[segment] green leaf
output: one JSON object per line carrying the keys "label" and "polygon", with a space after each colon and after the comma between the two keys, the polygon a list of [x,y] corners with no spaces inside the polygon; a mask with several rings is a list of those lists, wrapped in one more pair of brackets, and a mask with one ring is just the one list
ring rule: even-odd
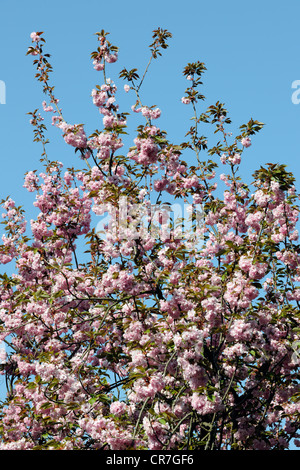
{"label": "green leaf", "polygon": [[40,409],[44,409],[43,410],[52,408],[53,407],[53,403],[49,402],[44,403],[43,405],[41,405]]}

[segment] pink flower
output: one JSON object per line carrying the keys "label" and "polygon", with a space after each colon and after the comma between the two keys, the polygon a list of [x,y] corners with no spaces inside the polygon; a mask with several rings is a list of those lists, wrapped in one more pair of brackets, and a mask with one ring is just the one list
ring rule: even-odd
{"label": "pink flower", "polygon": [[219,411],[223,408],[222,401],[218,394],[214,391],[214,400],[212,401],[209,400],[206,395],[201,395],[195,392],[192,396],[191,403],[192,407],[200,414],[203,415]]}
{"label": "pink flower", "polygon": [[222,154],[220,158],[220,160],[222,164],[226,164],[226,160],[227,160],[226,154]]}
{"label": "pink flower", "polygon": [[113,402],[110,406],[110,412],[115,415],[117,416],[121,416],[125,413],[127,409],[127,405],[124,402],[116,401],[117,402]]}
{"label": "pink flower", "polygon": [[0,364],[4,364],[5,363],[7,359],[7,355],[4,343],[2,343],[4,342],[0,343]]}
{"label": "pink flower", "polygon": [[107,54],[105,57],[106,62],[111,63],[113,63],[117,61],[118,57],[119,56],[115,53],[116,54]]}
{"label": "pink flower", "polygon": [[33,171],[31,171],[27,173],[25,177],[25,181],[23,186],[30,192],[33,192],[37,190],[39,179]]}
{"label": "pink flower", "polygon": [[105,91],[101,91],[94,89],[93,88],[92,93],[93,103],[98,107],[102,106],[106,101],[108,97],[107,93]]}
{"label": "pink flower", "polygon": [[238,265],[239,263],[239,267],[245,272],[248,272],[250,269],[252,265],[252,259],[244,255],[240,258]]}
{"label": "pink flower", "polygon": [[145,107],[142,107],[141,111],[144,117],[147,117],[151,119],[156,119],[160,117],[161,113],[160,109],[159,108],[153,109],[147,108],[149,107],[143,106]]}
{"label": "pink flower", "polygon": [[234,155],[229,157],[229,161],[233,164],[235,165],[240,164],[241,160],[241,158],[240,154],[236,153]]}
{"label": "pink flower", "polygon": [[247,147],[251,146],[251,139],[250,137],[246,137],[242,139],[241,142],[243,146],[247,148]]}
{"label": "pink flower", "polygon": [[[237,341],[247,341],[251,340],[252,337],[254,332],[253,331],[253,324],[249,323],[244,320],[235,320],[230,328],[228,333],[230,337]],[[243,344],[239,346],[243,347]]]}
{"label": "pink flower", "polygon": [[168,181],[165,177],[164,179],[158,180],[157,179],[154,183],[154,189],[158,192],[159,192],[165,189],[168,182]]}
{"label": "pink flower", "polygon": [[32,32],[30,35],[30,36],[32,40],[32,41],[37,42],[41,41],[40,40],[40,36],[35,32]]}
{"label": "pink flower", "polygon": [[46,112],[55,112],[53,107],[51,105],[47,106],[46,101],[44,101],[42,102],[43,110]]}
{"label": "pink flower", "polygon": [[133,112],[137,113],[141,112],[141,108],[142,110],[141,106],[140,108],[137,108],[137,105],[132,105],[131,108]]}
{"label": "pink flower", "polygon": [[128,156],[137,162],[143,165],[148,165],[157,161],[158,148],[155,142],[150,138],[141,139],[137,137],[134,141],[136,145],[136,151],[129,151]]}
{"label": "pink flower", "polygon": [[107,115],[103,117],[103,124],[105,128],[112,128],[114,124],[115,120],[114,116],[112,115]]}
{"label": "pink flower", "polygon": [[63,126],[64,134],[63,136],[66,143],[72,146],[79,148],[85,148],[87,143],[87,138],[84,130],[82,125],[65,125],[67,126]]}
{"label": "pink flower", "polygon": [[249,277],[253,279],[257,279],[258,280],[263,278],[267,272],[268,266],[266,263],[256,263],[258,264],[253,264],[250,268],[249,273]]}
{"label": "pink flower", "polygon": [[182,103],[185,104],[189,104],[191,102],[190,98],[184,97],[182,97],[181,100]]}
{"label": "pink flower", "polygon": [[98,61],[99,60],[94,60],[93,62],[94,68],[95,70],[100,71],[104,69],[104,64]]}

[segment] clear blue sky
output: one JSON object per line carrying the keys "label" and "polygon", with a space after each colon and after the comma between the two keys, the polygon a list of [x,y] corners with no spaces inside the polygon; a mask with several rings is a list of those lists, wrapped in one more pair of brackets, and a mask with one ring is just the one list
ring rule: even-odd
{"label": "clear blue sky", "polygon": [[[98,47],[94,33],[103,29],[110,32],[110,41],[120,47],[119,62],[111,65],[109,74],[117,83],[118,72],[125,66],[129,68],[136,67],[142,71],[148,60],[152,31],[159,26],[173,33],[169,49],[155,62],[145,83],[142,95],[147,105],[157,104],[162,110],[162,118],[156,122],[176,140],[181,141],[189,125],[190,109],[179,102],[187,83],[182,76],[182,71],[187,62],[199,60],[206,63],[203,92],[207,98],[205,107],[219,100],[225,103],[233,120],[232,132],[251,117],[267,124],[264,129],[254,140],[253,146],[247,150],[241,168],[244,177],[250,181],[252,172],[262,164],[273,161],[287,164],[296,177],[300,174],[300,105],[292,104],[292,82],[300,79],[299,28],[300,4],[298,0],[282,1],[212,1],[191,0],[187,2],[172,0],[142,2],[134,0],[107,2],[97,0],[37,2],[16,0],[1,2],[0,55],[0,78],[6,85],[6,104],[0,104],[0,134],[1,138],[0,157],[0,199],[9,194],[30,211],[32,195],[22,188],[24,172],[40,167],[40,146],[33,143],[32,127],[26,113],[40,107],[44,97],[39,83],[35,81],[32,57],[25,55],[32,31],[44,31],[54,70],[52,80],[66,119],[71,123],[85,123],[88,133],[101,126],[99,115],[90,98],[91,89],[100,81],[100,73],[93,69],[89,53]],[[73,152],[62,140],[59,132],[47,120],[51,144],[48,148],[51,158],[62,160],[68,167],[75,163]],[[120,103],[123,111],[130,107],[134,99],[121,92]]]}
{"label": "clear blue sky", "polygon": [[[32,130],[27,113],[39,107],[44,98],[40,85],[34,80],[35,71],[32,65],[32,56],[25,56],[32,31],[44,31],[54,71],[52,80],[66,119],[71,123],[85,123],[88,134],[101,125],[100,117],[90,98],[91,90],[99,83],[100,73],[93,69],[90,54],[97,46],[95,32],[104,29],[110,33],[109,40],[120,48],[119,61],[110,66],[109,76],[118,83],[118,74],[122,67],[144,69],[149,57],[148,46],[151,41],[152,31],[158,27],[168,29],[173,35],[170,46],[154,64],[144,84],[142,96],[145,104],[160,106],[163,115],[157,124],[179,144],[190,124],[190,109],[179,102],[188,83],[182,78],[182,71],[187,62],[204,61],[208,70],[204,76],[203,92],[207,98],[203,108],[219,100],[224,102],[233,121],[232,132],[252,117],[266,124],[265,128],[253,141],[253,146],[246,151],[241,170],[245,179],[251,182],[251,173],[267,162],[285,163],[296,177],[298,191],[300,187],[300,105],[292,104],[292,83],[300,78],[299,26],[300,0],[279,1],[271,0],[244,2],[240,0],[190,1],[169,0],[145,2],[134,0],[107,2],[98,0],[37,2],[20,0],[0,1],[0,78],[5,84],[6,104],[0,104],[0,199],[9,195],[31,215],[33,196],[22,187],[24,172],[38,168],[42,170],[39,160],[41,150],[39,145],[34,143]],[[76,165],[75,153],[62,141],[60,132],[49,124],[51,143],[48,148],[50,158],[63,161],[66,166]],[[119,101],[122,111],[129,111],[134,98],[122,93],[123,81],[120,85],[121,97]]]}

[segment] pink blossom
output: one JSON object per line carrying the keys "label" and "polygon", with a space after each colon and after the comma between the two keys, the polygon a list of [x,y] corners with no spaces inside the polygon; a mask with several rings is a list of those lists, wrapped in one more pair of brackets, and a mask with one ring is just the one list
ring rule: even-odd
{"label": "pink blossom", "polygon": [[32,41],[37,42],[39,42],[41,38],[40,39],[40,35],[35,32],[32,32],[30,35],[30,36],[32,40]]}
{"label": "pink blossom", "polygon": [[154,141],[150,138],[145,138],[141,139],[137,137],[134,141],[136,145],[136,150],[130,151],[128,156],[137,162],[143,165],[148,165],[152,163],[156,162],[157,158],[158,148]]}
{"label": "pink blossom", "polygon": [[241,160],[241,158],[240,154],[236,153],[235,154],[229,157],[228,159],[233,165],[237,165],[240,164]]}
{"label": "pink blossom", "polygon": [[52,105],[47,106],[46,101],[44,101],[42,102],[43,108],[43,110],[46,112],[55,112],[55,111]]}
{"label": "pink blossom", "polygon": [[220,158],[220,160],[222,164],[226,164],[227,158],[226,154],[222,154]]}
{"label": "pink blossom", "polygon": [[265,193],[261,190],[259,190],[255,192],[254,197],[255,200],[258,205],[262,207],[266,207],[267,204],[270,200],[270,195],[266,193]]}
{"label": "pink blossom", "polygon": [[104,127],[109,128],[113,127],[114,123],[115,123],[115,119],[113,115],[108,115],[103,117],[103,121]]}
{"label": "pink blossom", "polygon": [[102,106],[105,103],[108,98],[106,91],[101,91],[94,89],[93,88],[92,93],[93,103],[98,107]]}
{"label": "pink blossom", "polygon": [[37,190],[38,186],[39,179],[36,174],[32,171],[31,171],[27,173],[25,177],[25,181],[23,186],[30,192],[33,192]]}
{"label": "pink blossom", "polygon": [[142,113],[144,117],[148,117],[151,119],[155,119],[159,118],[161,114],[161,110],[159,108],[151,109],[145,106],[141,108],[141,113]]}
{"label": "pink blossom", "polygon": [[193,393],[191,403],[192,407],[201,415],[203,415],[211,413],[218,410],[221,410],[223,406],[222,405],[222,401],[218,394],[215,392],[212,400],[209,400],[206,395],[201,395],[197,393]]}
{"label": "pink blossom", "polygon": [[247,147],[251,146],[251,139],[250,137],[246,137],[242,139],[241,142],[243,146],[247,148]]}
{"label": "pink blossom", "polygon": [[7,359],[7,355],[5,347],[3,342],[1,343],[0,344],[0,364],[5,364]]}
{"label": "pink blossom", "polygon": [[115,415],[118,416],[122,416],[126,411],[128,407],[124,402],[116,401],[110,405],[110,412]]}
{"label": "pink blossom", "polygon": [[105,57],[106,62],[111,63],[113,63],[117,61],[118,59],[118,54],[116,53],[112,54],[106,54]]}
{"label": "pink blossom", "polygon": [[189,104],[191,101],[191,99],[186,97],[182,97],[181,100],[182,103],[185,104]]}
{"label": "pink blossom", "polygon": [[[10,198],[3,201],[0,263],[14,262],[0,278],[0,375],[5,376],[8,392],[1,405],[1,450],[37,449],[62,450],[162,450],[218,448],[222,450],[237,449],[271,450],[288,448],[289,442],[300,437],[296,426],[299,415],[299,350],[300,254],[297,242],[299,214],[296,189],[284,167],[271,167],[254,181],[254,192],[246,186],[238,174],[241,154],[225,129],[225,111],[210,120],[220,134],[221,163],[228,163],[229,173],[219,175],[226,191],[212,194],[217,189],[215,160],[188,162],[184,156],[190,152],[195,129],[190,129],[188,142],[179,145],[172,143],[166,133],[150,123],[161,115],[160,108],[143,106],[137,102],[132,108],[139,123],[128,152],[122,151],[126,111],[119,113],[116,85],[104,77],[105,83],[96,86],[91,95],[104,127],[87,138],[83,124],[71,125],[64,120],[62,110],[50,122],[61,131],[66,142],[72,146],[80,168],[66,166],[43,153],[44,172],[27,171],[23,186],[34,195],[32,216],[28,230],[22,208]],[[182,231],[183,220],[171,220],[169,209],[175,199],[189,216],[193,214],[190,203],[201,205],[203,222],[195,231]],[[54,113],[54,86],[46,86],[46,58],[39,44],[34,44],[34,59],[46,96],[43,109]],[[103,70],[105,62],[115,62],[117,55],[104,33],[98,33],[98,51],[92,55],[95,70]],[[38,113],[32,113],[35,135],[45,143],[43,119]],[[185,95],[197,87],[200,64],[188,64],[187,79],[195,82]],[[165,31],[154,31],[155,47],[160,48]],[[46,43],[39,33],[32,33],[32,41]],[[251,138],[243,138],[242,147],[249,147]],[[278,173],[286,185],[271,178]],[[181,101],[188,103],[194,99],[192,94]]]}
{"label": "pink blossom", "polygon": [[104,64],[99,61],[95,59],[93,62],[94,68],[95,70],[100,71],[104,69]]}
{"label": "pink blossom", "polygon": [[66,143],[72,146],[80,148],[85,148],[87,143],[87,138],[84,129],[82,125],[68,125],[64,127],[64,134],[63,136]]}

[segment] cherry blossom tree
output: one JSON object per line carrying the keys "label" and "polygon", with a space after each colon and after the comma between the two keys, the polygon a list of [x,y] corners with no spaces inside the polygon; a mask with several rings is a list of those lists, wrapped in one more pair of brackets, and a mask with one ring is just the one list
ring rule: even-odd
{"label": "cherry blossom tree", "polygon": [[[86,124],[66,122],[50,79],[52,71],[42,32],[32,32],[28,55],[32,57],[45,98],[42,104],[44,116],[52,116],[52,124],[70,148],[76,167],[68,168],[48,156],[45,118],[38,109],[30,113],[36,141],[42,146],[43,173],[33,169],[25,175],[24,187],[36,195],[33,203],[39,213],[27,227],[24,210],[9,197],[2,201],[4,232],[0,249],[0,263],[14,265],[14,275],[2,274],[0,286],[0,340],[5,347],[0,354],[1,373],[6,382],[7,394],[0,407],[0,449],[191,450],[269,450],[288,449],[291,442],[299,443],[299,392],[300,274],[297,224],[299,209],[294,177],[282,163],[268,163],[255,172],[251,187],[242,181],[239,171],[244,154],[252,151],[252,139],[264,124],[252,119],[240,127],[235,138],[228,130],[231,122],[224,104],[219,102],[199,113],[199,105],[205,98],[199,91],[206,68],[202,62],[188,63],[182,72],[188,84],[181,102],[190,109],[193,122],[182,143],[170,143],[167,133],[154,124],[161,114],[159,107],[143,103],[141,88],[152,61],[157,60],[171,37],[169,31],[159,28],[153,32],[149,62],[143,75],[136,69],[120,71],[118,87],[107,75],[118,58],[118,48],[112,45],[105,31],[97,32],[98,47],[91,55],[94,68],[102,81],[91,91],[91,102],[100,112],[101,128],[88,133]],[[189,207],[192,230],[182,230],[183,218],[171,219],[169,208],[176,201]],[[133,115],[141,119],[130,148],[125,149],[128,116]],[[130,112],[121,112],[117,100],[118,93],[129,93],[133,98]],[[93,218],[109,214],[108,222],[98,232],[93,224]],[[207,137],[201,134],[204,128],[213,129],[218,141],[209,146]],[[217,177],[219,165],[225,171]],[[86,252],[79,248],[83,241]]]}

